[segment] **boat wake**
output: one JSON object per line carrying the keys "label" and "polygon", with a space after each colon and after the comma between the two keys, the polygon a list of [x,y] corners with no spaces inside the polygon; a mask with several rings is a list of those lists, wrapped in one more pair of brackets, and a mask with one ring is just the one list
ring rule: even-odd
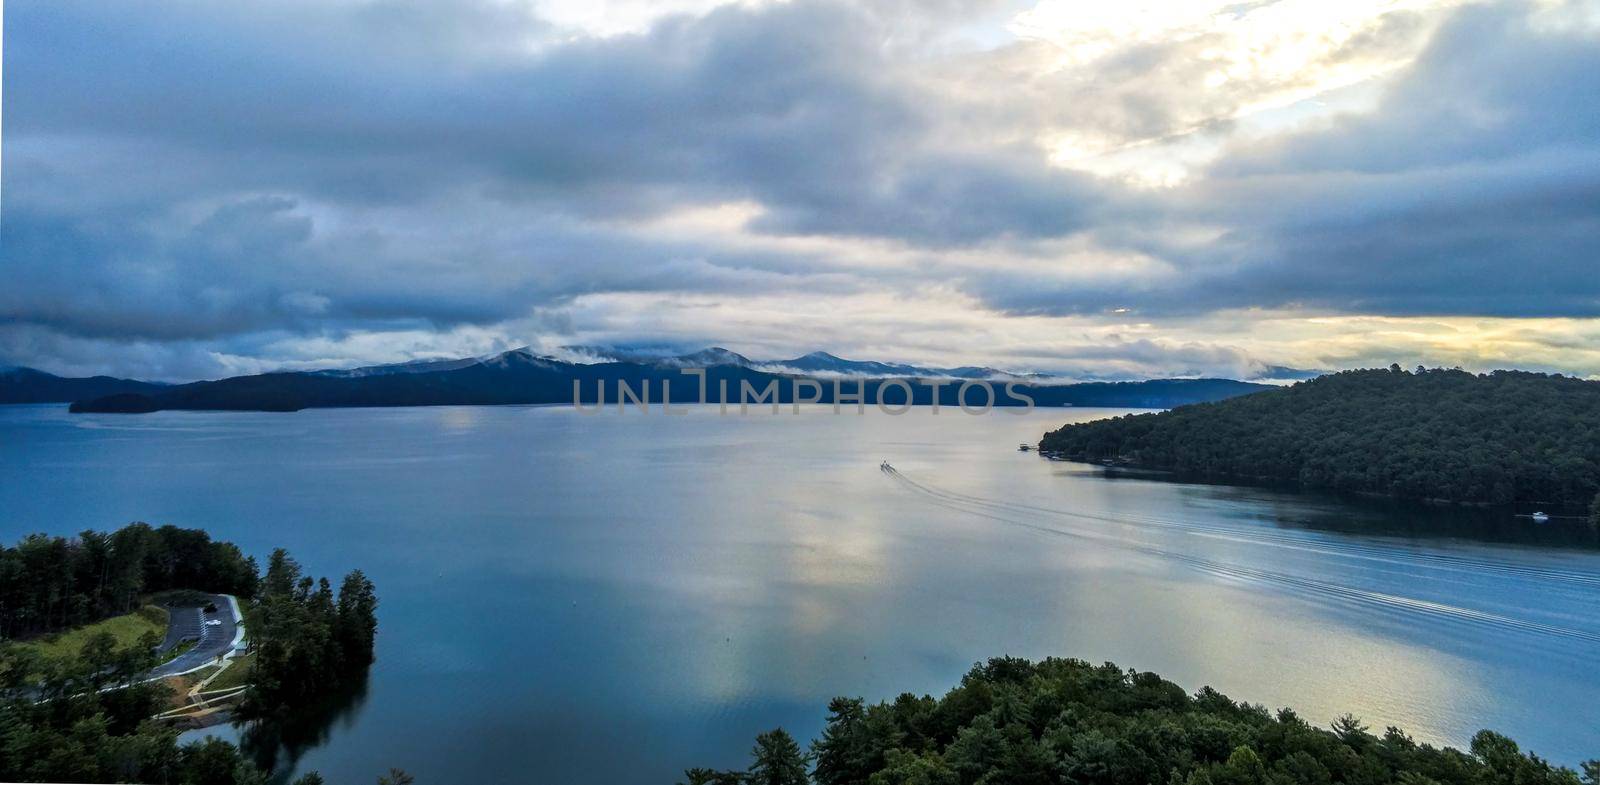
{"label": "boat wake", "polygon": [[1404,617],[1424,616],[1474,626],[1600,644],[1600,632],[1533,620],[1278,571],[1227,563],[1168,548],[1140,535],[1175,531],[1189,535],[1381,563],[1411,570],[1421,569],[1435,573],[1432,577],[1467,581],[1486,573],[1570,584],[1572,590],[1584,591],[1600,585],[1600,573],[1507,563],[1444,554],[1389,550],[1369,545],[1308,540],[1272,531],[1249,531],[1218,525],[1178,521],[1133,515],[1110,515],[1051,508],[948,491],[914,480],[884,462],[879,468],[903,488],[936,506],[1049,535],[1078,539],[1167,560],[1224,580],[1282,587],[1312,600],[1377,609]]}

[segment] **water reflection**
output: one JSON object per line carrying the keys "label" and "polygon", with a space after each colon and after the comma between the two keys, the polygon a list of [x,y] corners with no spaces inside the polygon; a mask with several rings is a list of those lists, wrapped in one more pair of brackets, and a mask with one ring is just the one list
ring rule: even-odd
{"label": "water reflection", "polygon": [[[1280,526],[1361,535],[1380,535],[1413,539],[1454,539],[1556,547],[1591,548],[1598,545],[1596,532],[1586,523],[1584,510],[1570,510],[1528,505],[1458,505],[1364,495],[1301,491],[1291,485],[1264,483],[1241,485],[1224,484],[1206,477],[1062,461],[1102,479],[1166,482],[1209,490],[1209,496],[1226,502],[1257,505],[1267,514],[1262,518]],[[1527,516],[1536,509],[1552,513],[1550,521],[1534,525]]]}
{"label": "water reflection", "polygon": [[337,728],[348,728],[358,716],[367,696],[369,677],[364,674],[328,693],[320,703],[302,708],[286,719],[255,721],[235,726],[237,741],[242,751],[264,770],[273,773],[270,781],[278,785],[289,782],[305,752],[325,744]]}
{"label": "water reflection", "polygon": [[[1192,690],[1208,683],[1237,698],[1293,708],[1319,724],[1351,711],[1373,726],[1400,725],[1422,740],[1460,745],[1483,726],[1509,733],[1540,754],[1568,764],[1593,753],[1600,559],[1596,551],[1484,543],[1429,535],[1476,513],[1452,509],[1412,511],[1279,492],[1107,475],[1102,467],[1048,461],[1014,448],[1067,421],[1112,414],[1081,409],[973,416],[717,416],[714,407],[684,417],[580,416],[559,407],[312,411],[289,415],[166,412],[135,418],[73,417],[49,408],[0,409],[0,535],[115,527],[133,518],[205,527],[259,555],[287,546],[310,572],[338,574],[358,566],[376,581],[382,602],[377,658],[366,694],[325,721],[260,740],[282,771],[318,769],[331,782],[366,782],[395,765],[429,781],[604,783],[671,782],[686,766],[743,766],[754,732],[781,724],[803,739],[818,732],[828,698],[945,691],[976,660],[998,655],[1075,657],[1159,672]],[[926,492],[877,471],[885,457]],[[137,430],[78,426],[138,422]]]}

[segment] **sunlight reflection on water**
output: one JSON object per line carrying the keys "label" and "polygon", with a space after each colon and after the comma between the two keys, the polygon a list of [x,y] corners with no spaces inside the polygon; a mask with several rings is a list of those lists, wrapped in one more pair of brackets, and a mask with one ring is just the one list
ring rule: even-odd
{"label": "sunlight reflection on water", "polygon": [[[1025,416],[784,414],[719,417],[711,406],[686,416],[578,415],[560,406],[69,416],[59,407],[0,407],[0,521],[9,540],[39,529],[63,534],[139,520],[204,527],[260,556],[281,544],[318,575],[361,567],[376,581],[382,601],[378,660],[364,702],[300,763],[336,781],[362,781],[398,765],[429,781],[495,781],[538,770],[550,781],[669,782],[687,765],[739,765],[755,733],[781,723],[803,738],[819,730],[828,697],[847,693],[879,698],[949,689],[973,661],[993,655],[1069,656],[1156,671],[1192,690],[1208,683],[1238,699],[1293,708],[1320,725],[1349,710],[1376,728],[1397,723],[1423,741],[1463,744],[1474,730],[1490,726],[1561,762],[1592,755],[1592,707],[1600,704],[1600,684],[1590,664],[1600,652],[1600,557],[1592,552],[1329,532],[1323,521],[1407,524],[1385,511],[1278,492],[1108,477],[1098,467],[1049,462],[1015,447],[1066,421],[1108,415],[1104,410],[1041,410]],[[900,480],[876,468],[886,458],[900,471]]]}

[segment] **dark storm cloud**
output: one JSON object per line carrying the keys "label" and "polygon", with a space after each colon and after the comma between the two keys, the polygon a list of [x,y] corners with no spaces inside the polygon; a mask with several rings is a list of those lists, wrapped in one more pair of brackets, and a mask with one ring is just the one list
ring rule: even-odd
{"label": "dark storm cloud", "polygon": [[593,292],[714,291],[737,295],[801,285],[820,291],[848,291],[853,285],[800,257],[749,252],[715,254],[695,243],[646,242],[559,219],[521,223],[503,216],[491,221],[437,205],[425,239],[358,230],[313,237],[315,221],[299,202],[280,197],[249,197],[225,202],[182,224],[164,223],[154,230],[114,216],[75,221],[9,208],[5,220],[8,286],[0,290],[0,316],[87,337],[142,339],[201,339],[272,329],[447,327],[463,324],[490,324],[526,316],[534,307]]}
{"label": "dark storm cloud", "polygon": [[[1050,165],[1038,139],[1071,124],[1133,140],[1193,130],[1226,135],[1241,95],[1202,96],[1204,39],[1143,42],[1106,57],[1095,70],[1019,79],[994,64],[1047,56],[1038,41],[962,57],[926,44],[960,12],[939,5],[792,3],[661,19],[640,34],[574,38],[508,3],[409,2],[225,4],[184,0],[118,3],[30,0],[8,4],[1,319],[14,362],[78,339],[180,346],[165,367],[195,368],[205,342],[241,354],[287,337],[492,326],[551,312],[588,293],[702,293],[723,296],[957,290],[1002,313],[1191,315],[1232,308],[1304,308],[1350,314],[1600,315],[1600,47],[1593,30],[1537,27],[1523,5],[1463,8],[1372,111],[1234,149],[1181,189],[1140,191]],[[744,243],[639,230],[688,206],[754,204]],[[1394,13],[1346,44],[1333,59],[1371,57],[1416,34],[1419,16]],[[926,264],[854,264],[848,253],[775,242],[798,237],[905,251]],[[1145,263],[1126,270],[1056,250],[1066,241]],[[1007,261],[987,268],[971,260],[992,251]]]}
{"label": "dark storm cloud", "polygon": [[[578,222],[636,219],[696,201],[754,200],[768,208],[756,228],[781,233],[888,236],[919,244],[969,243],[1000,234],[1047,235],[1073,230],[1092,192],[1078,176],[1043,171],[1019,151],[981,154],[932,145],[937,99],[910,85],[885,58],[877,18],[842,6],[798,4],[757,12],[735,9],[663,21],[645,35],[541,44],[542,25],[490,5],[414,3],[243,6],[190,3],[14,3],[8,30],[7,216],[3,227],[12,287],[0,299],[0,316],[87,336],[172,339],[410,320],[433,324],[490,323],[515,317],[534,305],[594,291],[673,290],[741,293],[808,270],[812,259],[732,254],[690,244],[647,243]],[[524,228],[485,227],[488,238],[459,230],[480,211],[495,211]],[[346,226],[349,210],[378,216],[358,227]]]}
{"label": "dark storm cloud", "polygon": [[[758,11],[727,7],[702,18],[667,18],[644,35],[551,44],[539,54],[510,55],[462,36],[463,47],[408,56],[391,38],[412,39],[395,31],[435,15],[412,12],[380,26],[389,9],[414,5],[286,6],[281,15],[228,15],[209,7],[182,6],[200,20],[155,13],[156,4],[114,5],[24,4],[11,15],[20,45],[11,54],[15,128],[22,134],[93,134],[161,141],[184,150],[214,150],[214,171],[196,173],[229,188],[291,187],[338,199],[407,200],[462,184],[570,210],[606,215],[665,209],[684,199],[757,199],[781,214],[774,227],[907,238],[982,237],[1001,233],[1054,234],[1071,227],[1074,209],[1091,195],[1078,178],[1059,172],[1042,176],[1033,158],[984,150],[980,159],[929,144],[944,107],[907,77],[906,66],[886,60],[880,19],[844,6],[799,3]],[[952,198],[1001,197],[1012,210],[965,209]]]}

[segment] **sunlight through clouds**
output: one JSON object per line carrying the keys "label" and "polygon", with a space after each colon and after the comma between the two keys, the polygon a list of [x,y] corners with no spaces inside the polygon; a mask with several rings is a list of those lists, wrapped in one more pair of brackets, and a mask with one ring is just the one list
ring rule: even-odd
{"label": "sunlight through clouds", "polygon": [[[1146,185],[1174,186],[1220,150],[1224,137],[1211,133],[1221,126],[1244,123],[1259,130],[1283,126],[1333,111],[1340,104],[1323,102],[1286,112],[1290,107],[1389,75],[1414,60],[1442,13],[1460,0],[1361,0],[1336,4],[1314,0],[1260,0],[1256,2],[1201,2],[1081,3],[1068,0],[1047,0],[1016,16],[1009,28],[1019,37],[1050,43],[1053,57],[1040,65],[1049,72],[1114,72],[1117,60],[1144,56],[1163,49],[1180,49],[1187,55],[1184,89],[1199,96],[1180,99],[1188,103],[1158,135],[1115,135],[1088,129],[1061,128],[1049,137],[1052,162]],[[1147,91],[1148,71],[1128,72],[1129,95]]]}
{"label": "sunlight through clouds", "polygon": [[0,288],[0,363],[168,380],[600,343],[727,347],[766,359],[823,350],[902,362],[985,365],[1087,378],[1253,374],[1400,362],[1598,373],[1600,115],[1600,10],[1585,0],[1405,0],[1091,3],[1075,2],[567,2],[563,0],[415,0],[405,3],[285,1],[268,5],[20,0],[7,5],[4,286]]}
{"label": "sunlight through clouds", "polygon": [[737,4],[753,4],[753,0],[532,0],[531,6],[541,18],[546,19],[558,29],[576,34],[605,37],[646,32],[656,22],[665,17],[675,15],[699,15],[723,6]]}

